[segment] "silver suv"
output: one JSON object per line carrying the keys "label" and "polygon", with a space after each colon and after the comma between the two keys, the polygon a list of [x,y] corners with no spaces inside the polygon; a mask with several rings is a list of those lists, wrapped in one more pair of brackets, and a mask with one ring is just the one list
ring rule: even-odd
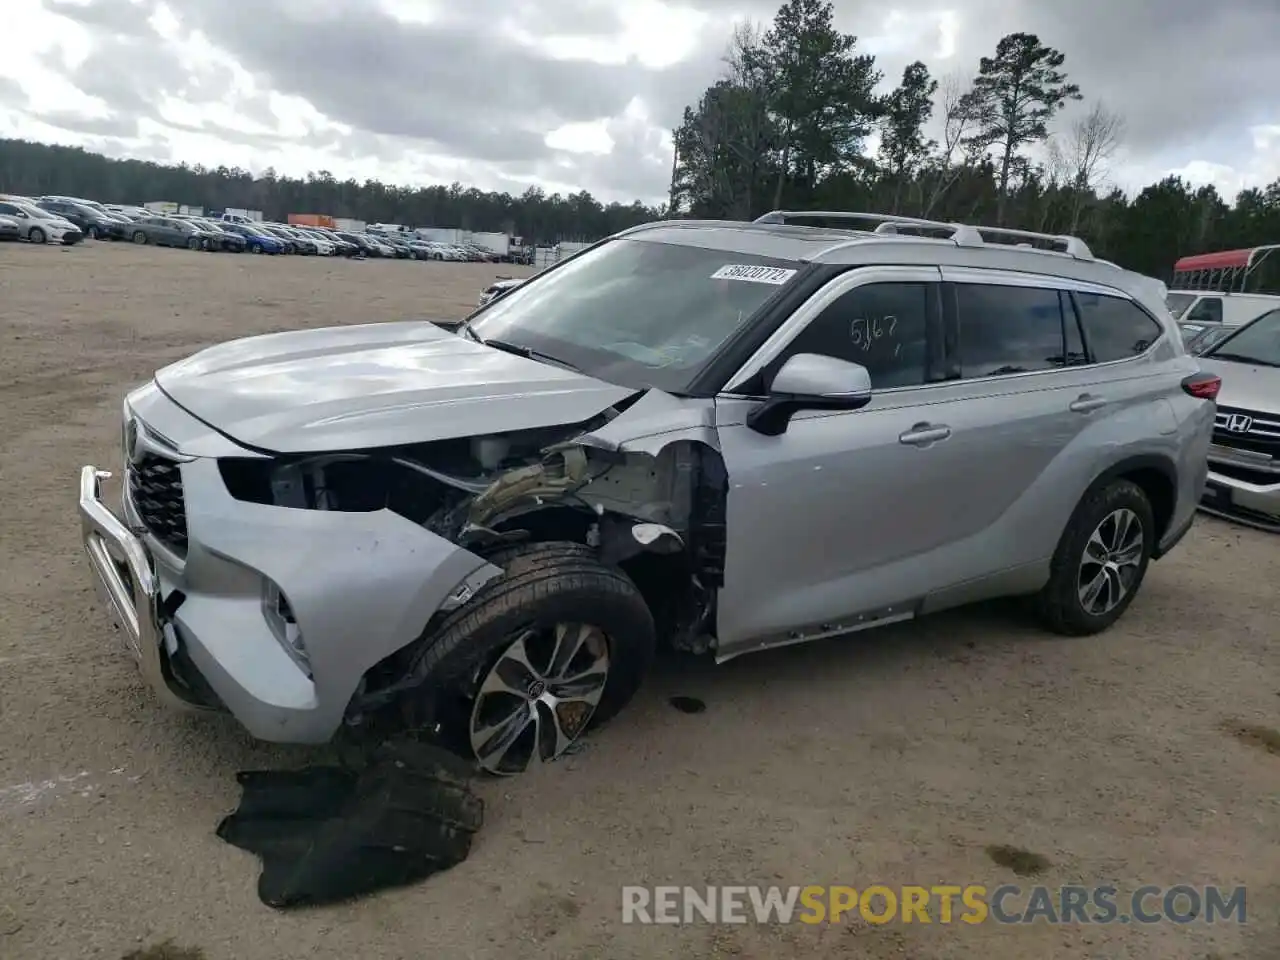
{"label": "silver suv", "polygon": [[96,467],[81,471],[80,514],[94,573],[147,681],[171,706],[227,709],[258,739],[323,743],[344,726],[392,721],[427,730],[499,775],[560,755],[588,726],[620,711],[641,684],[658,640],[717,658],[866,629],[997,595],[1028,595],[1050,630],[1079,636],[1108,628],[1134,599],[1148,566],[1187,533],[1204,487],[1218,382],[1185,353],[1159,283],[1095,259],[1081,240],[870,215],[841,214],[844,230],[801,225],[802,216],[774,213],[755,223],[667,221],[627,230],[557,264],[456,324],[394,322],[264,335],[212,347],[164,369],[128,396],[123,409],[124,491],[120,515],[104,506]]}

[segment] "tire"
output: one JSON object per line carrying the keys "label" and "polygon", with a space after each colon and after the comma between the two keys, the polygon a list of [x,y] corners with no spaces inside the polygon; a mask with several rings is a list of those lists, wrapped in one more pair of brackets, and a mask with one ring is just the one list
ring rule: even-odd
{"label": "tire", "polygon": [[187,245],[188,249],[195,250],[200,250],[202,245],[201,239],[194,237],[188,238]]}
{"label": "tire", "polygon": [[102,239],[99,229],[93,225],[89,225],[85,231],[87,238],[96,241]]}
{"label": "tire", "polygon": [[260,244],[254,243],[249,246],[249,250],[252,254],[259,255],[263,254],[263,249]]}
{"label": "tire", "polygon": [[[1035,598],[1034,604],[1042,622],[1050,631],[1067,636],[1086,636],[1103,632],[1121,617],[1141,588],[1155,545],[1155,518],[1150,502],[1143,490],[1131,481],[1120,479],[1092,488],[1078,505],[1062,535],[1053,557],[1049,582]],[[1119,566],[1119,572],[1110,576],[1107,591],[1113,590],[1118,577],[1124,588],[1120,601],[1104,610],[1088,608],[1082,598],[1082,583],[1092,581],[1091,572],[1102,569],[1100,563],[1084,565],[1085,553],[1096,533],[1106,546],[1111,546],[1111,533],[1115,531],[1115,518],[1126,513],[1141,526],[1137,540],[1131,532],[1125,539],[1125,543],[1134,542],[1133,550],[1139,550],[1132,563]],[[1133,551],[1124,551],[1128,557]]]}
{"label": "tire", "polygon": [[132,242],[136,244],[143,245],[148,243],[147,235],[142,231],[135,231],[132,235]]}
{"label": "tire", "polygon": [[[423,687],[406,702],[410,725],[434,724],[443,745],[493,774],[521,773],[529,761],[515,769],[499,769],[483,762],[471,745],[470,731],[479,688],[486,675],[526,631],[539,631],[529,642],[529,662],[543,662],[534,654],[543,633],[558,624],[581,624],[601,630],[608,650],[608,674],[597,704],[586,716],[573,720],[573,732],[566,730],[569,743],[615,716],[634,696],[652,663],[656,642],[655,626],[650,610],[634,583],[622,571],[601,564],[594,550],[576,543],[555,542],[521,545],[492,559],[505,572],[485,585],[474,599],[446,619],[431,635],[422,638],[409,667],[412,674],[424,678]],[[549,708],[538,702],[533,706],[548,731]]]}
{"label": "tire", "polygon": [[45,244],[47,241],[47,237],[44,231],[38,227],[32,227],[28,233],[28,241],[33,244]]}

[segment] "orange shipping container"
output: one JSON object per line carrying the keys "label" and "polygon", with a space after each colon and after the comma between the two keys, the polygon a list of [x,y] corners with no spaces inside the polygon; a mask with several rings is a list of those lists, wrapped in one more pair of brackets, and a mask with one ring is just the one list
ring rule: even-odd
{"label": "orange shipping container", "polygon": [[316,214],[291,214],[288,215],[288,223],[292,225],[303,226],[314,226],[333,228],[337,226],[334,218],[328,215]]}

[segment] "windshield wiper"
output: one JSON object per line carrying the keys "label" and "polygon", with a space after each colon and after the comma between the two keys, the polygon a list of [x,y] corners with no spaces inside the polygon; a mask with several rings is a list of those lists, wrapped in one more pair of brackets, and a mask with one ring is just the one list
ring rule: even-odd
{"label": "windshield wiper", "polygon": [[484,345],[532,360],[552,364],[574,372],[581,373],[581,369],[576,366],[558,358],[532,349],[526,346],[496,338],[482,339],[473,333],[470,335],[478,342]]}
{"label": "windshield wiper", "polygon": [[1268,367],[1280,367],[1280,362],[1268,361],[1229,352],[1214,352],[1205,356],[1205,359],[1221,359],[1233,362],[1237,362],[1246,363]]}

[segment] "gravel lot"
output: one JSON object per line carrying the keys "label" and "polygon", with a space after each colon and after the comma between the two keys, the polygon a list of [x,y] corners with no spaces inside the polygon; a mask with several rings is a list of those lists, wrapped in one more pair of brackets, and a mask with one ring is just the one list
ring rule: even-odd
{"label": "gravel lot", "polygon": [[[489,819],[468,862],[419,886],[339,907],[280,915],[256,901],[257,861],[214,838],[214,826],[238,801],[235,770],[267,764],[300,763],[314,755],[251,744],[228,721],[174,717],[155,705],[125,657],[89,585],[74,510],[76,471],[85,462],[117,467],[120,396],[159,366],[223,338],[304,326],[465,314],[487,280],[520,267],[212,255],[99,243],[61,249],[0,245],[0,862],[0,957],[27,960],[113,959],[172,937],[211,960],[444,957],[681,958],[1126,958],[1274,960],[1280,953],[1280,747],[1238,727],[1280,728],[1280,672],[1274,650],[1280,539],[1203,518],[1173,556],[1154,565],[1138,602],[1109,635],[1072,642],[1044,635],[1003,606],[962,612],[840,641],[768,653],[722,666],[666,660],[634,704],[573,758],[517,781],[484,783]],[[1080,926],[900,925],[639,927],[619,922],[623,883],[916,884],[1020,882],[985,851],[1007,843],[1047,856],[1044,884],[1248,884],[1249,925]],[[690,716],[667,704],[674,694],[702,698],[708,710]]]}

